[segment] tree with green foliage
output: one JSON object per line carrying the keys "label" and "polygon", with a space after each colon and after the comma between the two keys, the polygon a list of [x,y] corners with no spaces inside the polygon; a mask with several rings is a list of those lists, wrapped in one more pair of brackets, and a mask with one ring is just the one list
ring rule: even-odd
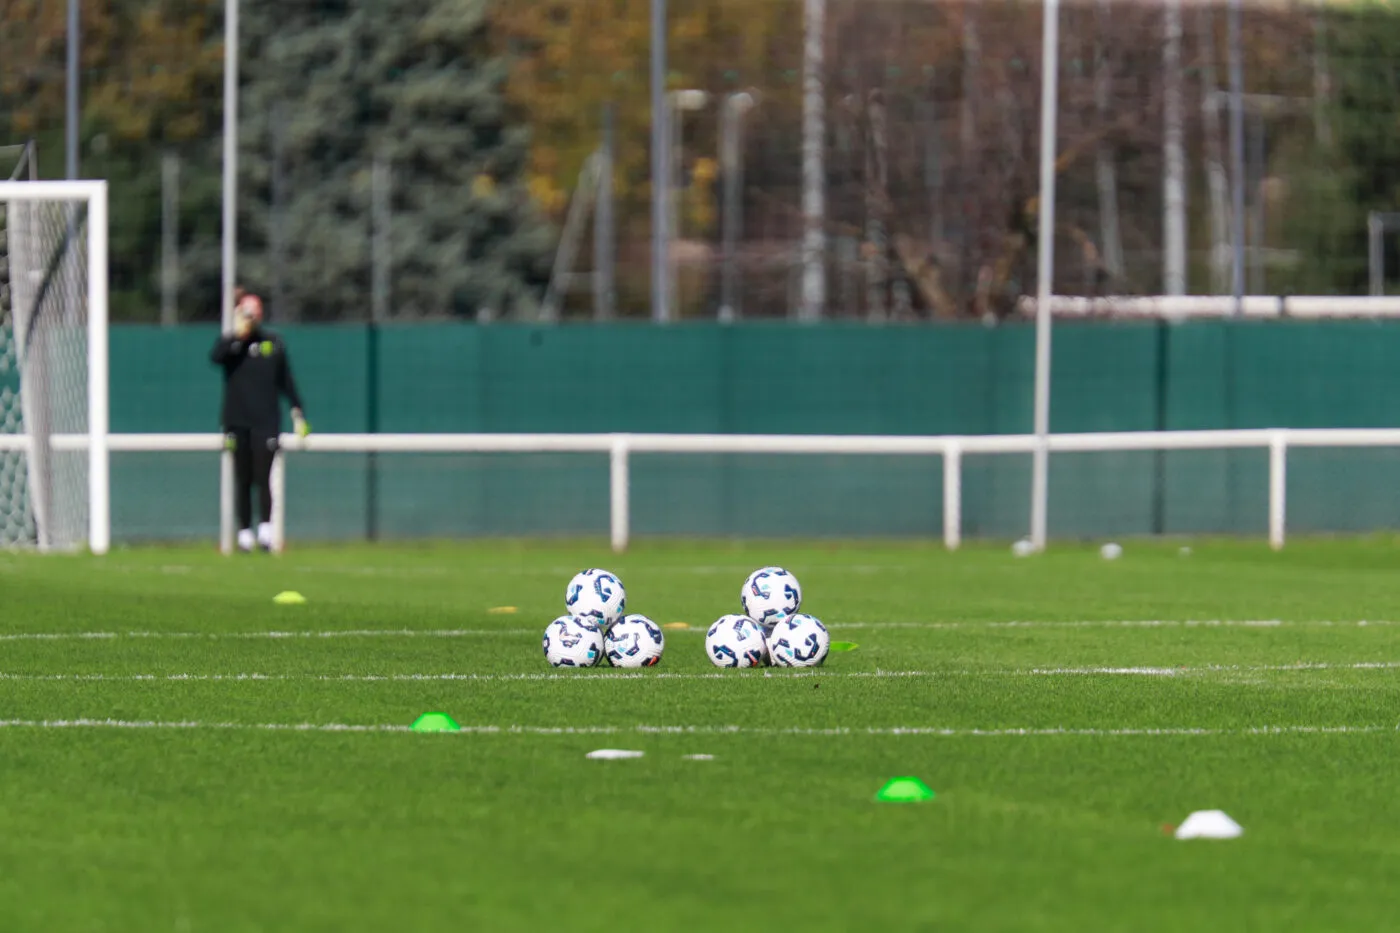
{"label": "tree with green foliage", "polygon": [[309,5],[257,0],[245,3],[240,112],[239,275],[273,300],[272,315],[295,319],[365,318],[369,314],[371,278],[371,175],[376,159],[388,167],[390,186],[391,313],[396,316],[477,315],[529,316],[536,308],[548,276],[554,237],[530,201],[525,181],[529,133],[503,98],[508,66],[491,48],[487,0],[392,0],[367,5],[329,0]]}

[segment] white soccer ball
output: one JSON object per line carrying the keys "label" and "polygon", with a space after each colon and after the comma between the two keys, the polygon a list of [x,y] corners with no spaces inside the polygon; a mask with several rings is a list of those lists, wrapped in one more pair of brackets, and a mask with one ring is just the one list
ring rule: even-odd
{"label": "white soccer ball", "polygon": [[776,624],[799,611],[801,600],[801,588],[795,576],[782,567],[763,567],[751,573],[744,583],[741,593],[741,600],[745,615],[757,622],[767,631],[771,631]]}
{"label": "white soccer ball", "polygon": [[661,659],[664,649],[664,635],[660,626],[646,616],[638,614],[629,614],[611,625],[606,632],[604,639],[605,654],[612,666],[620,668],[638,668],[656,666]]}
{"label": "white soccer ball", "polygon": [[553,620],[545,630],[542,645],[546,659],[553,667],[592,667],[598,664],[603,654],[603,633],[595,621],[585,617],[565,615]]}
{"label": "white soccer ball", "polygon": [[772,662],[775,666],[790,667],[813,667],[821,665],[825,661],[830,649],[830,637],[827,629],[817,618],[806,614],[798,613],[777,624],[768,637],[767,643]]}
{"label": "white soccer ball", "polygon": [[762,627],[747,615],[724,615],[710,627],[706,634],[705,645],[706,656],[715,666],[725,668],[743,668],[763,666],[768,662],[768,651]]}
{"label": "white soccer ball", "polygon": [[599,625],[605,628],[620,619],[625,613],[625,590],[619,578],[606,570],[588,569],[575,575],[566,589],[566,609],[571,615],[591,618]]}

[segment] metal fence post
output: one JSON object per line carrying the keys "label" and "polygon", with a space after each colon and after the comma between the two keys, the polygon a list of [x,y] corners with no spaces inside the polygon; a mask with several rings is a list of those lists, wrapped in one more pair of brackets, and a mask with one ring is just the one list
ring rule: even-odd
{"label": "metal fence post", "polygon": [[962,447],[957,441],[950,441],[943,454],[943,515],[945,547],[949,550],[958,550],[961,542],[961,501]]}
{"label": "metal fence post", "polygon": [[610,461],[610,518],[611,544],[615,553],[624,553],[628,547],[630,532],[629,502],[630,492],[629,465],[630,434],[614,434],[611,438]]}
{"label": "metal fence post", "polygon": [[1286,530],[1287,452],[1287,434],[1283,431],[1277,431],[1271,436],[1269,446],[1270,457],[1269,480],[1269,537],[1271,549],[1277,551],[1284,547]]}

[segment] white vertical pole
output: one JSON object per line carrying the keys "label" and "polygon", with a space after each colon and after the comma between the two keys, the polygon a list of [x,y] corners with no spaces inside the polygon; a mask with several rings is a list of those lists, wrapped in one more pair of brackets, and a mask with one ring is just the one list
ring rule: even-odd
{"label": "white vertical pole", "polygon": [[610,525],[612,550],[617,553],[622,553],[627,549],[629,541],[629,502],[630,494],[629,461],[630,436],[625,434],[614,434],[611,439],[610,462],[610,502],[611,506]]}
{"label": "white vertical pole", "polygon": [[1182,80],[1181,57],[1182,23],[1181,0],[1166,0],[1164,11],[1165,44],[1163,53],[1165,77],[1164,112],[1164,267],[1163,293],[1170,295],[1185,295],[1187,290],[1186,245],[1186,175],[1183,136]]}
{"label": "white vertical pole", "polygon": [[108,218],[107,184],[99,182],[91,197],[88,220],[88,379],[89,469],[89,547],[94,554],[105,554],[109,550],[111,533],[109,453],[108,442],[109,420],[108,295]]}
{"label": "white vertical pole", "polygon": [[1057,123],[1058,29],[1059,0],[1046,0],[1044,7],[1042,70],[1040,173],[1034,420],[1034,429],[1038,442],[1034,452],[1031,498],[1031,543],[1036,550],[1044,550],[1047,534],[1048,496],[1048,443],[1050,403],[1051,329],[1051,303],[1054,256],[1055,160]]}
{"label": "white vertical pole", "polygon": [[1269,502],[1269,535],[1270,545],[1273,550],[1280,550],[1284,547],[1286,530],[1287,446],[1287,434],[1283,431],[1277,431],[1270,437]]}
{"label": "white vertical pole", "polygon": [[805,0],[805,28],[803,74],[803,123],[801,148],[803,237],[801,251],[802,274],[799,319],[806,321],[820,320],[824,316],[826,299],[825,242],[825,106],[824,43],[826,0]]}
{"label": "white vertical pole", "polygon": [[1232,202],[1231,233],[1233,257],[1232,278],[1232,291],[1235,301],[1234,314],[1243,314],[1243,298],[1245,291],[1245,202],[1244,193],[1247,182],[1245,175],[1242,56],[1241,45],[1241,0],[1229,0],[1227,11],[1227,32],[1230,112],[1229,127],[1230,153],[1230,173],[1232,185]]}
{"label": "white vertical pole", "polygon": [[668,227],[667,276],[669,320],[679,320],[681,313],[679,270],[677,247],[681,232],[683,208],[682,195],[682,185],[684,168],[683,148],[683,130],[684,110],[680,105],[682,92],[672,92],[668,97],[669,102],[667,124],[669,134],[668,153],[671,163],[668,175]]}
{"label": "white vertical pole", "polygon": [[[222,160],[222,277],[221,318],[222,328],[226,333],[232,328],[233,295],[236,279],[237,122],[238,44],[239,0],[225,0],[224,75],[223,102],[224,106]],[[233,485],[231,458],[225,453],[224,468],[221,472],[221,500],[224,506],[221,510],[220,546],[223,553],[230,554],[234,548],[234,531],[231,505]]]}
{"label": "white vertical pole", "polygon": [[668,216],[670,189],[670,166],[667,98],[666,94],[667,12],[666,0],[651,0],[650,19],[650,113],[651,117],[652,279],[652,321],[662,324],[671,320],[669,304],[669,279],[670,229]]}
{"label": "white vertical pole", "polygon": [[226,448],[220,452],[220,486],[219,503],[220,525],[220,549],[225,554],[232,554],[234,547],[234,454]]}
{"label": "white vertical pole", "polygon": [[269,486],[273,503],[272,523],[273,527],[272,533],[273,539],[272,548],[275,553],[282,553],[285,541],[286,505],[286,458],[287,454],[285,446],[273,460]]}
{"label": "white vertical pole", "polygon": [[949,550],[958,550],[961,542],[961,476],[962,452],[961,445],[955,441],[950,441],[945,449],[943,456],[943,504],[944,538],[945,547]]}
{"label": "white vertical pole", "polygon": [[66,74],[65,137],[65,177],[69,180],[77,180],[79,172],[79,72],[81,37],[81,0],[68,0],[67,9]]}

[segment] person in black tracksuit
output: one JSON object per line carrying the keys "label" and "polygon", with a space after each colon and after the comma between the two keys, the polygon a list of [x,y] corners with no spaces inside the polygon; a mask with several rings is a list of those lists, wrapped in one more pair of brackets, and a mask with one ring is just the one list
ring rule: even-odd
{"label": "person in black tracksuit", "polygon": [[[273,546],[270,474],[279,445],[282,422],[280,400],[284,395],[290,402],[295,429],[302,437],[309,433],[284,341],[262,325],[262,301],[240,289],[235,292],[236,302],[233,333],[220,336],[211,352],[211,362],[223,368],[224,386],[221,420],[226,442],[234,457],[239,550],[251,551],[255,544],[268,551]],[[255,536],[252,523],[252,492],[255,485],[260,493],[260,520]]]}

